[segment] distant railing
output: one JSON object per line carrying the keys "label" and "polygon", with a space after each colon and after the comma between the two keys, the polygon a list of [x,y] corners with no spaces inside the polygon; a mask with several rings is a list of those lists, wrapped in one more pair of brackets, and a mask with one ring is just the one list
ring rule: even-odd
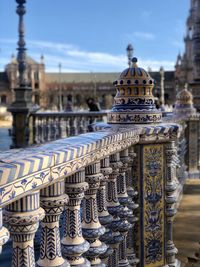
{"label": "distant railing", "polygon": [[107,122],[107,112],[105,111],[92,112],[84,111],[80,112],[43,112],[31,113],[29,120],[29,144],[41,144],[46,142],[77,135],[80,134],[85,133],[89,131],[88,126],[92,123],[96,122],[101,121]]}

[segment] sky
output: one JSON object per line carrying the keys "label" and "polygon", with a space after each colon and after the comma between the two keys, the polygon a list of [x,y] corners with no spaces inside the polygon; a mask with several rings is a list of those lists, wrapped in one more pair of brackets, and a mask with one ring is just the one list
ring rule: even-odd
{"label": "sky", "polygon": [[[130,42],[134,47],[134,54],[138,59],[138,65],[145,68],[150,68],[158,71],[161,65],[166,70],[173,70],[178,52],[184,53],[184,44],[183,40],[186,29],[186,20],[189,13],[189,8],[190,0],[55,0],[27,0],[26,8],[27,12],[25,16],[25,30],[27,54],[39,62],[41,54],[44,55],[46,70],[52,72],[59,72],[58,66],[60,62],[62,67],[61,72],[113,72],[122,71],[127,65],[126,47]],[[15,12],[16,8],[16,4],[15,0],[0,0],[0,70],[3,70],[5,66],[10,60],[12,53],[16,54],[18,35],[18,17]]]}

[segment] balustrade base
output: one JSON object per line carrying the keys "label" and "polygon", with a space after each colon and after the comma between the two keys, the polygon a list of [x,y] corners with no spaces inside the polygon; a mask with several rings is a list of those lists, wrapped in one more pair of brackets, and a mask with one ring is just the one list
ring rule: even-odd
{"label": "balustrade base", "polygon": [[181,267],[181,263],[177,258],[173,264],[169,264],[162,267]]}
{"label": "balustrade base", "polygon": [[77,263],[71,263],[71,261],[69,266],[72,267],[91,267],[91,266],[90,262],[86,259],[83,259],[85,260],[81,263],[79,263],[75,264]]}
{"label": "balustrade base", "polygon": [[190,172],[189,170],[188,175],[188,179],[199,179],[200,177],[200,172],[198,171],[194,172]]}
{"label": "balustrade base", "polygon": [[62,244],[62,251],[64,258],[70,258],[70,254],[72,257],[73,259],[73,255],[78,254],[76,255],[81,254],[82,254],[89,249],[90,246],[88,242],[86,240],[85,242],[77,245],[74,245]]}
{"label": "balustrade base", "polygon": [[41,265],[37,263],[36,266],[37,267],[70,267],[71,266],[66,260],[63,264],[59,265],[54,264],[56,263],[51,264],[51,261],[49,261],[45,264],[43,264]]}
{"label": "balustrade base", "polygon": [[108,258],[111,254],[112,256],[112,254],[114,250],[110,247],[109,246],[104,254],[100,255],[100,259],[103,260],[109,259]]}
{"label": "balustrade base", "polygon": [[129,267],[130,265],[128,260],[121,260],[120,262],[119,260],[118,266],[121,267]]}
{"label": "balustrade base", "polygon": [[139,261],[140,260],[136,259],[133,261],[130,260],[129,262],[129,266],[132,267],[137,267],[139,262]]}
{"label": "balustrade base", "polygon": [[91,260],[91,267],[107,267],[105,263],[101,262],[102,263],[93,263]]}

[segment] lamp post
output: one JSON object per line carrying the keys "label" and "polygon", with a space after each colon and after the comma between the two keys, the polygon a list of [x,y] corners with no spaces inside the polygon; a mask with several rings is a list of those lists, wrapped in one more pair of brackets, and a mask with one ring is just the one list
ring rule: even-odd
{"label": "lamp post", "polygon": [[164,95],[164,69],[162,65],[160,68],[160,74],[161,78],[160,83],[160,87],[161,93],[160,98],[161,106],[164,106],[165,102]]}
{"label": "lamp post", "polygon": [[26,5],[26,0],[16,0],[17,6],[16,13],[18,14],[19,18],[18,32],[19,36],[18,42],[18,46],[17,50],[18,50],[17,58],[19,75],[17,88],[14,88],[15,100],[8,109],[12,114],[13,118],[12,133],[12,143],[11,148],[18,148],[27,146],[29,142],[29,130],[28,117],[31,110],[33,110],[32,97],[32,90],[29,84],[27,73],[26,51],[25,34],[24,20],[24,16],[26,12],[25,3]]}
{"label": "lamp post", "polygon": [[128,44],[127,48],[126,48],[128,60],[128,64],[129,68],[131,67],[132,63],[132,61],[130,60],[132,60],[134,48],[133,47],[131,44]]}
{"label": "lamp post", "polygon": [[62,107],[62,95],[61,80],[61,70],[62,66],[60,62],[58,66],[59,70],[59,109],[61,112],[63,108]]}

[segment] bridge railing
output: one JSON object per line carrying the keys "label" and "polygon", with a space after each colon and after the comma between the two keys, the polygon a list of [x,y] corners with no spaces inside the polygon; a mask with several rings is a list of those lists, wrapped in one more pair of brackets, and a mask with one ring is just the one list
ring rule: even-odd
{"label": "bridge railing", "polygon": [[41,144],[46,142],[68,137],[88,132],[89,131],[88,126],[92,123],[96,122],[101,121],[107,122],[107,112],[105,111],[92,112],[84,111],[78,111],[76,112],[41,112],[31,113],[29,117],[29,144]]}
{"label": "bridge railing", "polygon": [[[173,123],[156,126],[113,126],[101,127],[101,130],[87,134],[62,139],[42,145],[25,149],[18,149],[5,152],[0,156],[0,205],[1,209],[0,240],[1,247],[8,239],[10,234],[12,241],[12,266],[34,266],[37,260],[37,266],[95,266],[104,263],[110,267],[126,265],[136,266],[139,261],[143,264],[153,261],[160,262],[160,267],[169,262],[175,262],[176,249],[172,239],[172,218],[175,213],[174,206],[177,198],[179,182],[177,178],[177,165],[180,160],[180,156],[177,152],[178,139],[181,132],[181,127]],[[34,240],[36,231],[40,239],[40,259],[35,259]],[[159,258],[152,258],[155,253],[151,249],[151,242],[158,242],[159,246],[154,247]],[[62,221],[61,225],[64,229],[64,234],[60,238],[59,222],[61,213]],[[37,231],[40,222],[40,232]]]}

